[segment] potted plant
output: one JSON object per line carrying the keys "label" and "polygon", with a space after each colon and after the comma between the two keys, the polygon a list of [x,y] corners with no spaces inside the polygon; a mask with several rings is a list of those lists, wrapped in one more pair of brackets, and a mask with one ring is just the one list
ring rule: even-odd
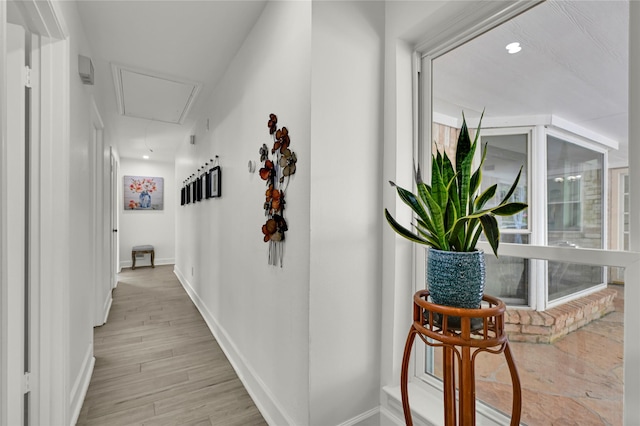
{"label": "potted plant", "polygon": [[414,242],[428,246],[427,269],[427,282],[433,303],[464,308],[479,308],[484,291],[485,273],[484,252],[475,248],[481,233],[485,236],[497,258],[500,234],[496,216],[511,216],[525,209],[526,203],[509,201],[517,186],[522,172],[522,166],[509,190],[500,202],[493,207],[486,207],[487,203],[496,196],[497,185],[492,185],[480,193],[483,164],[488,150],[485,144],[477,169],[473,170],[472,165],[479,137],[482,116],[472,143],[463,113],[463,122],[457,143],[455,159],[455,170],[452,160],[445,154],[432,155],[431,186],[423,182],[418,168],[415,173],[416,194],[391,182],[400,197],[413,211],[416,217],[411,231],[397,222],[386,208],[385,215],[390,226],[400,235]]}

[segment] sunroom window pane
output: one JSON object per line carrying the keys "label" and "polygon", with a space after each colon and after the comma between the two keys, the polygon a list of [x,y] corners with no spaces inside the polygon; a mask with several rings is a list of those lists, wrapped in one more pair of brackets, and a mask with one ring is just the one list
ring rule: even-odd
{"label": "sunroom window pane", "polygon": [[[529,276],[530,260],[521,258],[501,255],[498,259],[491,252],[485,253],[486,269],[486,281],[485,292],[490,295],[497,296],[510,306],[519,305],[527,305],[529,292]],[[501,242],[508,243],[529,244],[529,234],[511,234],[503,233],[501,236]]]}
{"label": "sunroom window pane", "polygon": [[[603,170],[604,156],[600,153],[562,140],[552,136],[547,137],[547,201],[548,245],[572,248],[603,248]],[[603,267],[574,265],[557,262],[548,262],[548,296],[551,301],[603,283]]]}
{"label": "sunroom window pane", "polygon": [[[502,201],[511,187],[521,167],[522,173],[518,185],[509,201],[527,202],[528,181],[527,134],[511,134],[507,135],[490,135],[481,137],[482,147],[487,146],[487,153],[482,171],[483,176],[481,192],[493,185],[497,185],[496,196],[487,203],[485,207],[493,207]],[[497,216],[498,222],[501,229],[528,229],[528,214],[526,210],[515,215],[505,217]]]}
{"label": "sunroom window pane", "polygon": [[[511,187],[521,167],[523,167],[519,183],[509,201],[528,202],[528,172],[527,168],[528,162],[527,154],[528,134],[505,134],[501,135],[481,135],[482,148],[486,145],[487,151],[482,171],[483,177],[481,192],[493,185],[497,185],[496,196],[487,203],[485,207],[493,207],[502,201]],[[524,305],[528,304],[529,284],[529,260],[506,256],[496,257],[489,251],[485,254],[486,266],[486,293],[500,298],[510,305]],[[528,230],[528,211],[526,210],[513,216],[496,216],[501,230]],[[501,232],[501,242],[505,243],[530,244],[530,235],[526,233],[515,233]]]}

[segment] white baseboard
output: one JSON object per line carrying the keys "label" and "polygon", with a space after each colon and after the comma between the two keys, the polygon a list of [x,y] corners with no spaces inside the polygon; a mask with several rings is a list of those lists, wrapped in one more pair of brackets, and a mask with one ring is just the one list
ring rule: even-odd
{"label": "white baseboard", "polygon": [[110,310],[113,300],[112,291],[108,291],[108,295],[102,308],[102,310],[97,317],[98,318],[98,323],[94,324],[94,326],[99,326],[104,325],[107,321]]}
{"label": "white baseboard", "polygon": [[193,302],[201,314],[219,345],[225,354],[247,391],[266,421],[270,425],[294,425],[295,423],[287,414],[275,397],[255,372],[248,364],[224,329],[215,319],[197,293],[191,284],[181,272],[177,266],[174,266],[174,273]]}
{"label": "white baseboard", "polygon": [[70,406],[71,420],[70,425],[72,426],[76,424],[89,386],[95,363],[95,357],[93,357],[93,345],[92,343],[88,346],[80,373],[79,374],[74,382],[70,395]]}
{"label": "white baseboard", "polygon": [[[175,262],[175,258],[158,258],[154,259],[154,266],[165,265],[173,265]],[[132,264],[132,260],[128,260],[124,261],[120,261],[119,265],[120,269],[125,268],[131,268]],[[150,260],[144,259],[145,260],[136,261],[136,267],[149,266],[151,265]]]}
{"label": "white baseboard", "polygon": [[378,406],[361,414],[350,419],[344,422],[339,424],[338,426],[378,426],[382,424],[380,420],[380,407]]}

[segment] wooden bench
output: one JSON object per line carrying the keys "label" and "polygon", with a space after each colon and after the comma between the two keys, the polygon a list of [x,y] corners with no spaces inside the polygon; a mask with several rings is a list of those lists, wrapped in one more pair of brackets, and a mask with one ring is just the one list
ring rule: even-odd
{"label": "wooden bench", "polygon": [[151,267],[154,268],[154,261],[155,253],[153,245],[141,245],[139,246],[134,246],[132,249],[132,270],[134,270],[136,266],[136,256],[139,254],[150,254],[151,263]]}

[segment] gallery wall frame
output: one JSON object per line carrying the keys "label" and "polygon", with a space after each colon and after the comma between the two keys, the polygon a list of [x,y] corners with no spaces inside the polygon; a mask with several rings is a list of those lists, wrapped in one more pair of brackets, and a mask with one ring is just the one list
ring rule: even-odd
{"label": "gallery wall frame", "polygon": [[180,205],[182,206],[202,201],[204,199],[219,198],[222,194],[222,176],[221,167],[218,161],[218,157],[216,154],[215,158],[206,163],[193,174],[183,181],[180,197]]}
{"label": "gallery wall frame", "polygon": [[200,175],[196,180],[196,194],[197,196],[196,201],[200,202],[203,198],[203,179]]}
{"label": "gallery wall frame", "polygon": [[207,193],[210,194],[210,198],[216,198],[221,197],[221,189],[222,187],[221,183],[222,175],[220,166],[216,166],[208,171],[206,183],[207,185]]}

